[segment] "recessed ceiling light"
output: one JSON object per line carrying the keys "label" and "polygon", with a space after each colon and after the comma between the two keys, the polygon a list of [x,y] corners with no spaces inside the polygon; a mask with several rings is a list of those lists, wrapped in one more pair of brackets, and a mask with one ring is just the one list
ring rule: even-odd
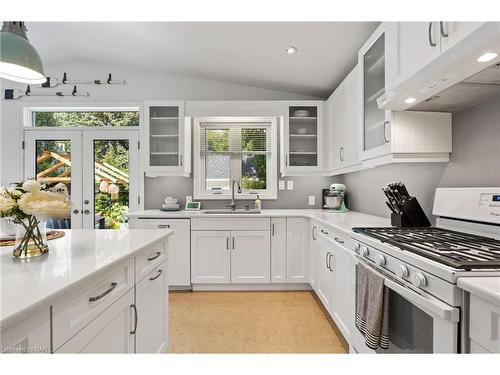
{"label": "recessed ceiling light", "polygon": [[488,53],[485,53],[478,58],[477,57],[477,62],[487,62],[492,60],[498,56],[498,54],[496,53],[490,52],[486,52]]}
{"label": "recessed ceiling light", "polygon": [[413,97],[407,97],[409,98],[405,99],[405,103],[410,104],[417,102],[415,101],[417,100]]}
{"label": "recessed ceiling light", "polygon": [[287,54],[292,55],[296,53],[297,52],[297,48],[293,46],[287,46],[285,50]]}

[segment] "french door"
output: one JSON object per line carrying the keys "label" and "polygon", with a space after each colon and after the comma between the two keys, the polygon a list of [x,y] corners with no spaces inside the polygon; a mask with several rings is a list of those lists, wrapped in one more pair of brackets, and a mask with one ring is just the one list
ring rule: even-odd
{"label": "french door", "polygon": [[138,184],[138,130],[115,129],[111,130],[77,129],[62,130],[30,129],[25,130],[25,179],[35,178],[42,183],[64,184],[69,191],[71,202],[71,216],[65,220],[49,221],[48,226],[53,228],[94,229],[127,229],[127,211],[137,210],[139,193]]}

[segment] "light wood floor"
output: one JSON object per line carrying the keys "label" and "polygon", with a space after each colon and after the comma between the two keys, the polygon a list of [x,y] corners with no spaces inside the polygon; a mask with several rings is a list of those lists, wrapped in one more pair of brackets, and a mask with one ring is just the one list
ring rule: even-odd
{"label": "light wood floor", "polygon": [[311,292],[171,292],[169,296],[169,353],[345,353],[347,349],[345,342],[323,310]]}

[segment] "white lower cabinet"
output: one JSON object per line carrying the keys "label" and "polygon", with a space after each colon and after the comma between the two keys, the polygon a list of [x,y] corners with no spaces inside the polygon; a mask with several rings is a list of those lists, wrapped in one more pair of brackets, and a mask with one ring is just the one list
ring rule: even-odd
{"label": "white lower cabinet", "polygon": [[287,283],[307,283],[308,279],[309,233],[309,219],[303,218],[287,218]]}
{"label": "white lower cabinet", "polygon": [[270,283],[270,236],[269,231],[231,231],[231,283],[239,284],[240,283]]}
{"label": "white lower cabinet", "polygon": [[169,239],[169,243],[168,258],[169,256],[168,269],[169,287],[189,286],[191,282],[190,271],[191,266],[190,257],[190,219],[175,219],[141,218],[134,218],[130,220],[130,229],[158,229],[173,230],[173,234]]}
{"label": "white lower cabinet", "polygon": [[317,268],[316,291],[317,295],[326,309],[330,312],[332,303],[332,271],[329,265],[331,258],[331,253],[329,241],[324,237],[320,235],[317,241]]}
{"label": "white lower cabinet", "polygon": [[167,263],[165,261],[135,286],[135,300],[137,325],[135,328],[135,353],[158,353],[165,352],[168,344],[168,284]]}
{"label": "white lower cabinet", "polygon": [[134,302],[134,294],[133,290],[129,290],[126,294],[121,297],[99,315],[56,351],[58,353],[134,353],[134,314],[133,310]]}
{"label": "white lower cabinet", "polygon": [[315,221],[311,221],[310,226],[310,230],[309,235],[310,233],[309,252],[309,274],[308,272],[309,279],[309,283],[311,287],[314,291],[317,291],[317,262],[318,240],[317,236],[318,230],[318,225]]}
{"label": "white lower cabinet", "polygon": [[[353,256],[348,248],[339,243],[332,242],[330,247],[332,254],[330,265],[332,271],[332,295],[331,314],[336,324],[346,339],[348,339],[354,327],[355,311],[355,264]],[[346,240],[338,238],[334,241],[344,241]]]}
{"label": "white lower cabinet", "polygon": [[287,218],[272,218],[271,221],[271,283],[286,283],[286,263],[287,241]]}
{"label": "white lower cabinet", "polygon": [[227,231],[191,231],[191,283],[230,283],[231,277],[230,269],[231,263],[230,242],[231,232]]}

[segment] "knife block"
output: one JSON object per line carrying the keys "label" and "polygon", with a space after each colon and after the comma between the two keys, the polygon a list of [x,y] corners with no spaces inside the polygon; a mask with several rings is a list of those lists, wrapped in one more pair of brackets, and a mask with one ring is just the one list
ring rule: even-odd
{"label": "knife block", "polygon": [[401,207],[402,207],[403,214],[399,214],[391,213],[391,225],[398,227],[430,227],[431,224],[416,198],[412,197],[403,203]]}

